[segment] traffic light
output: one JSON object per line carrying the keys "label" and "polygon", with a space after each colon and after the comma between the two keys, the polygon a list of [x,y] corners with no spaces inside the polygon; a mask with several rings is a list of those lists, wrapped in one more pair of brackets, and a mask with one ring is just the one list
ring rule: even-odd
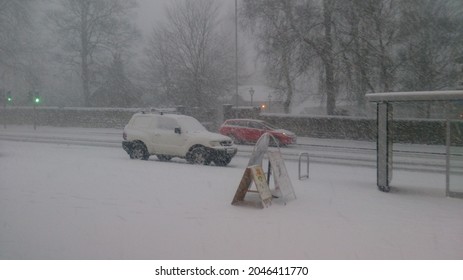
{"label": "traffic light", "polygon": [[35,92],[34,99],[35,100],[33,100],[36,105],[39,105],[37,104],[41,103],[41,97],[39,93],[40,92]]}
{"label": "traffic light", "polygon": [[7,103],[11,104],[13,100],[11,93],[11,91],[8,91],[6,95],[6,99]]}
{"label": "traffic light", "polygon": [[33,105],[37,105],[41,103],[41,98],[39,92],[35,92],[31,91],[30,93],[29,91],[29,97],[33,104]]}
{"label": "traffic light", "polygon": [[11,91],[5,92],[0,91],[0,104],[3,104],[5,106],[11,104],[12,104],[13,99],[11,93]]}

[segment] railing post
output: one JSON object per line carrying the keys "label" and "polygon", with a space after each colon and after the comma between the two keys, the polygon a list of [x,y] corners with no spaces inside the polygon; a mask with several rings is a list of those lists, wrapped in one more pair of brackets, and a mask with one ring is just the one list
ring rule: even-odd
{"label": "railing post", "polygon": [[[306,179],[310,178],[309,177],[309,154],[305,152],[301,153],[300,153],[299,157],[298,170],[298,176],[299,180]],[[306,173],[305,175],[301,175],[301,166],[302,158],[305,157],[306,157],[306,163],[307,161],[306,169]]]}

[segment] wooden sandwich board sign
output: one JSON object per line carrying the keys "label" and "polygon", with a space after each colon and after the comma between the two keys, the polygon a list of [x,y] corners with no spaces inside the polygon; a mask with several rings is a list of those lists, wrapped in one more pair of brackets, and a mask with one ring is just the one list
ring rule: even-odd
{"label": "wooden sandwich board sign", "polygon": [[[248,192],[258,193],[260,198],[261,207],[268,207],[271,203],[273,197],[279,198],[281,197],[285,204],[288,197],[292,196],[295,200],[296,196],[293,188],[283,159],[281,155],[280,151],[268,151],[268,148],[271,135],[266,133],[260,137],[255,146],[247,167],[243,175],[232,202],[233,205],[244,204],[250,204],[249,202],[245,202],[244,198]],[[273,173],[275,188],[275,197],[271,192],[268,181],[262,168],[263,159],[266,154],[268,156],[269,166],[268,176]],[[251,190],[250,187],[254,181],[257,190]]]}
{"label": "wooden sandwich board sign", "polygon": [[[250,192],[258,193],[259,195],[262,208],[267,207],[271,204],[272,198],[272,194],[267,183],[264,171],[260,165],[255,165],[251,166],[248,166],[245,171],[242,178],[234,197],[231,205],[246,204],[251,204],[244,202],[244,198],[247,193]],[[251,190],[250,188],[253,181],[257,190]]]}
{"label": "wooden sandwich board sign", "polygon": [[292,197],[296,200],[296,196],[283,159],[280,151],[268,151],[267,153],[269,161],[273,175],[275,187],[275,190],[278,196],[281,197],[285,204],[288,198]]}

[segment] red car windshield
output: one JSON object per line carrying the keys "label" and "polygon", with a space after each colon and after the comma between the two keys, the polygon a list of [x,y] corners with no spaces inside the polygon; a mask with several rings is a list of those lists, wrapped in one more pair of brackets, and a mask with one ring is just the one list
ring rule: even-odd
{"label": "red car windshield", "polygon": [[230,120],[225,123],[226,125],[235,126],[240,126],[254,128],[258,129],[271,130],[277,130],[278,128],[268,123],[263,121],[247,120]]}
{"label": "red car windshield", "polygon": [[265,122],[260,123],[270,130],[274,130],[279,129],[266,122]]}

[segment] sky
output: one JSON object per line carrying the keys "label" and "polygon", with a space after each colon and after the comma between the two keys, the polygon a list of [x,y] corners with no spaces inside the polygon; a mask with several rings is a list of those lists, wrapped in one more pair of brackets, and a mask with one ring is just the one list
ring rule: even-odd
{"label": "sky", "polygon": [[[165,6],[174,1],[171,0],[138,0],[138,7],[137,11],[138,17],[137,21],[144,34],[149,34],[151,28],[155,25],[156,21],[160,21],[165,20]],[[214,0],[222,3],[222,9],[225,13],[229,11],[233,11],[234,5],[234,1],[226,0]]]}
{"label": "sky", "polygon": [[137,0],[139,5],[137,10],[138,18],[137,17],[138,24],[142,30],[143,34],[149,34],[152,27],[153,27],[157,20],[164,20],[165,18],[164,10],[164,6],[171,1],[167,0]]}

